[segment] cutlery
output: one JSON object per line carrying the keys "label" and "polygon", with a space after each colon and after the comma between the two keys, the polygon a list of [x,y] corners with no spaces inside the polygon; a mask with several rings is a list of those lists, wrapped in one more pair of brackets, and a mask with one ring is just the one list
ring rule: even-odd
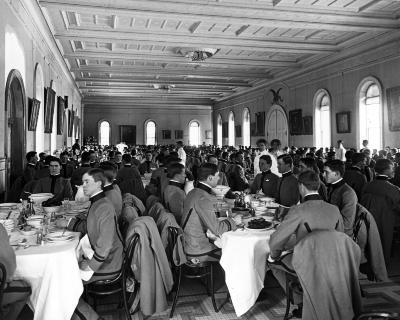
{"label": "cutlery", "polygon": [[6,220],[9,219],[10,216],[12,212],[12,210],[10,210],[6,218]]}

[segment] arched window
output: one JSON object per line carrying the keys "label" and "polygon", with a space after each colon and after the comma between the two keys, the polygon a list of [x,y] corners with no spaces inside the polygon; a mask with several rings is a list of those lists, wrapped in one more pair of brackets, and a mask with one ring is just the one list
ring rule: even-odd
{"label": "arched window", "polygon": [[382,149],[382,135],[381,94],[382,91],[378,80],[374,78],[370,77],[363,80],[359,88],[359,117],[360,125],[359,146],[362,147],[362,140],[368,140],[370,149]]}
{"label": "arched window", "polygon": [[198,146],[200,143],[200,127],[199,122],[195,121],[191,121],[189,125],[189,144],[193,146]]}
{"label": "arched window", "polygon": [[145,127],[145,144],[148,145],[156,145],[156,124],[154,121],[150,120],[146,122]]}
{"label": "arched window", "polygon": [[221,114],[218,115],[217,124],[217,145],[221,147],[222,145],[222,118]]}
{"label": "arched window", "polygon": [[36,130],[36,143],[35,150],[40,153],[44,151],[44,101],[43,97],[44,93],[44,85],[43,74],[42,69],[39,63],[37,63],[35,68],[35,72],[34,97],[40,101],[39,113],[38,116]]}
{"label": "arched window", "polygon": [[248,108],[245,108],[243,111],[243,117],[242,132],[243,142],[243,146],[247,147],[250,146],[250,113]]}
{"label": "arched window", "polygon": [[228,142],[229,146],[235,146],[235,124],[234,115],[232,111],[229,113],[228,128]]}
{"label": "arched window", "polygon": [[331,118],[330,114],[331,102],[330,96],[327,90],[323,89],[319,89],[315,95],[314,99],[315,117],[314,116],[315,122],[314,126],[315,130],[315,143],[314,141],[316,147],[331,147]]}
{"label": "arched window", "polygon": [[110,127],[110,123],[107,121],[104,120],[99,123],[99,144],[103,146],[106,145],[110,145],[110,134],[111,132]]}

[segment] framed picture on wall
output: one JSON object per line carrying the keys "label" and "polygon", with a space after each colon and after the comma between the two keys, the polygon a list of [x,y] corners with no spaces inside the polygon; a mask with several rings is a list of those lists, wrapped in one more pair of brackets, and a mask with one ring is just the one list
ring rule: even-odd
{"label": "framed picture on wall", "polygon": [[210,130],[205,130],[205,138],[208,139],[212,139],[212,131]]}
{"label": "framed picture on wall", "polygon": [[45,97],[44,118],[44,125],[45,123],[44,129],[44,133],[52,133],[53,119],[55,104],[55,102],[56,92],[49,87],[45,89]]}
{"label": "framed picture on wall", "polygon": [[300,109],[295,109],[297,110],[293,110],[289,111],[289,124],[290,134],[295,135],[301,135],[303,132],[303,125],[302,110]]}
{"label": "framed picture on wall", "polygon": [[265,134],[265,112],[257,112],[256,114],[255,112],[256,122],[256,135],[259,136],[264,136]]}
{"label": "framed picture on wall", "polygon": [[224,138],[228,138],[228,122],[223,122],[222,125],[222,137]]}
{"label": "framed picture on wall", "polygon": [[303,134],[306,135],[312,135],[313,133],[313,117],[311,116],[307,116],[303,117]]}
{"label": "framed picture on wall", "polygon": [[336,121],[337,133],[349,133],[351,132],[350,121],[351,112],[338,112],[340,113],[336,113]]}
{"label": "framed picture on wall", "polygon": [[396,87],[395,87],[387,89],[387,98],[388,110],[389,130],[392,131],[400,131],[400,86]]}
{"label": "framed picture on wall", "polygon": [[257,136],[256,125],[256,123],[254,122],[250,124],[251,132],[251,136]]}
{"label": "framed picture on wall", "polygon": [[162,130],[162,136],[163,140],[170,140],[171,138],[171,130]]}
{"label": "framed picture on wall", "polygon": [[242,129],[241,125],[236,125],[235,128],[235,137],[240,138],[242,135]]}
{"label": "framed picture on wall", "polygon": [[180,140],[183,139],[183,130],[175,130],[175,138],[176,140]]}
{"label": "framed picture on wall", "polygon": [[70,110],[68,110],[68,137],[72,137],[73,130],[73,126],[74,122],[75,112]]}
{"label": "framed picture on wall", "polygon": [[63,130],[64,122],[63,124],[65,109],[65,100],[60,96],[58,96],[57,99],[57,135],[61,135],[63,134]]}
{"label": "framed picture on wall", "polygon": [[120,130],[120,141],[122,141],[129,145],[135,145],[136,143],[136,126],[134,125],[121,125],[119,126]]}
{"label": "framed picture on wall", "polygon": [[31,131],[36,131],[37,126],[38,118],[40,107],[40,101],[34,98],[29,98],[28,101],[28,130]]}

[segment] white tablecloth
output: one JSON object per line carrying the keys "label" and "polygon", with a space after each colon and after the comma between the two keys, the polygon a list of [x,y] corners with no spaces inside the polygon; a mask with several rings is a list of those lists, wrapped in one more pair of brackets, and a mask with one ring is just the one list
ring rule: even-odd
{"label": "white tablecloth", "polygon": [[[32,289],[32,293],[29,300],[29,304],[34,312],[34,320],[70,320],[80,297],[83,291],[83,285],[80,277],[80,273],[75,251],[77,245],[79,240],[79,233],[75,233],[75,239],[68,242],[48,244],[47,243],[42,246],[33,246],[26,249],[20,248],[15,251],[17,268],[15,274],[15,278],[24,280],[29,283]],[[28,243],[35,243],[36,236],[23,238],[28,239]],[[11,239],[13,239],[16,235],[12,235]]]}
{"label": "white tablecloth", "polygon": [[260,232],[256,231],[237,230],[224,233],[221,237],[222,254],[220,263],[225,271],[226,284],[228,288],[235,311],[238,317],[247,312],[254,304],[259,294],[263,287],[266,270],[266,261],[269,251],[269,247],[268,243],[270,235],[275,231],[273,230]]}

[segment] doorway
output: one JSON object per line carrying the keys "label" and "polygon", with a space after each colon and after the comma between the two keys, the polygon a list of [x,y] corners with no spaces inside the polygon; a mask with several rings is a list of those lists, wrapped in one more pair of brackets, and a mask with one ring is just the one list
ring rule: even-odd
{"label": "doorway", "polygon": [[26,101],[25,90],[22,77],[19,71],[15,69],[10,71],[7,80],[5,94],[5,138],[5,142],[6,174],[6,194],[10,187],[16,179],[16,178],[22,175],[23,171],[26,141],[26,132],[25,119]]}
{"label": "doorway", "polygon": [[280,139],[282,147],[289,146],[288,139],[288,122],[286,114],[283,108],[279,105],[273,105],[269,111],[266,118],[267,119],[266,124],[266,130],[267,134],[266,137],[269,143],[273,139]]}

